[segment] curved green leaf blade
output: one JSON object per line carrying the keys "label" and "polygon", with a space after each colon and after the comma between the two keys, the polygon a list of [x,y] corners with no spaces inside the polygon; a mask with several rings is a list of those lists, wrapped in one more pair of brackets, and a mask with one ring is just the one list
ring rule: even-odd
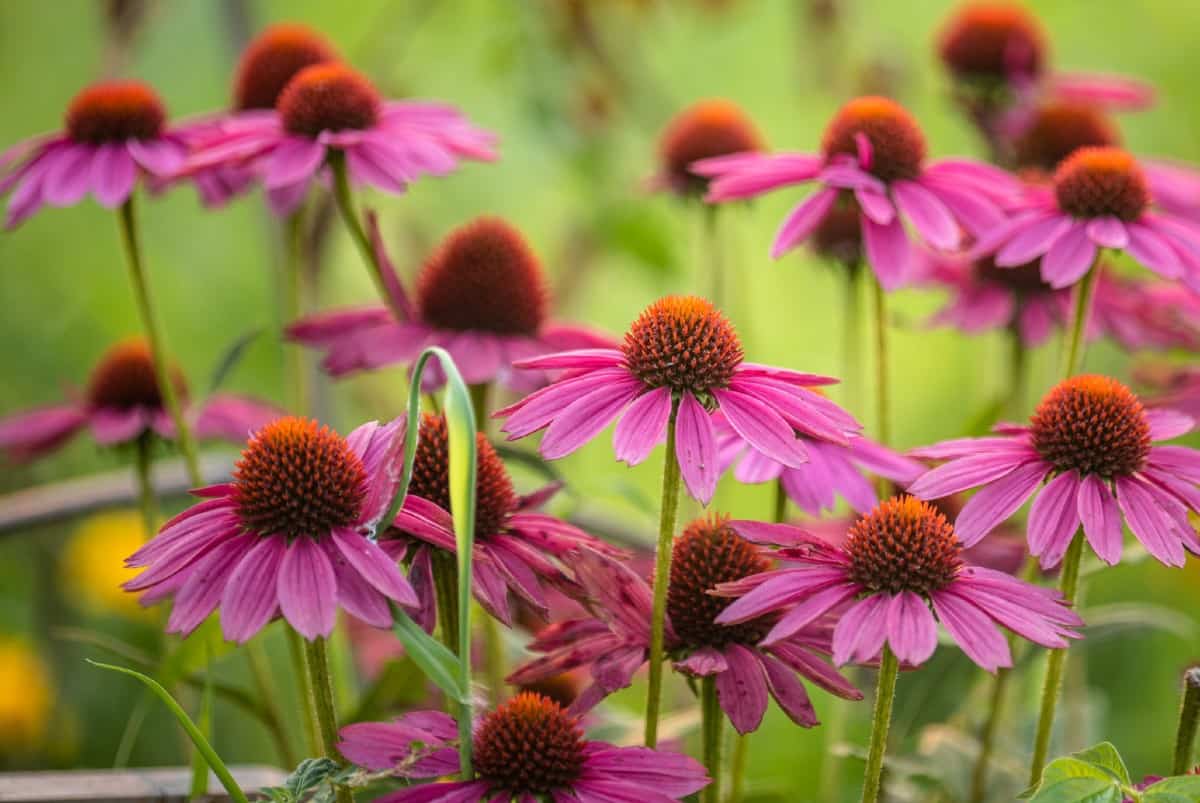
{"label": "curved green leaf blade", "polygon": [[89,664],[104,669],[129,675],[139,680],[167,706],[231,797],[237,803],[248,803],[248,799],[216,752],[188,715],[163,686],[153,679],[137,671],[118,666],[86,659]]}
{"label": "curved green leaf blade", "polygon": [[428,634],[419,626],[396,604],[392,602],[393,622],[393,631],[404,646],[407,654],[412,660],[438,688],[450,698],[461,705],[466,702],[469,694],[469,687],[464,687],[459,680],[459,659],[439,641]]}

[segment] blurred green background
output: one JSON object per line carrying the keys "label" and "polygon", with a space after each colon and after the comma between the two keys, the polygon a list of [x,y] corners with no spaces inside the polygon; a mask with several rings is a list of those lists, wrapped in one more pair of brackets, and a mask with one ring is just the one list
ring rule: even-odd
{"label": "blurred green background", "polygon": [[[952,2],[814,1],[425,0],[85,2],[0,2],[0,146],[58,126],[69,98],[87,82],[115,72],[152,81],[177,119],[225,108],[242,37],[276,20],[304,21],[322,31],[389,94],[443,99],[501,136],[501,160],[416,185],[403,197],[372,196],[401,272],[411,278],[428,248],[452,227],[484,212],[505,216],[528,234],[557,290],[556,316],[618,333],[654,297],[699,286],[701,217],[698,207],[644,192],[643,180],[655,170],[655,137],[672,114],[698,98],[725,96],[744,106],[774,148],[813,150],[828,116],[848,97],[867,91],[895,95],[923,124],[932,155],[983,154],[970,128],[956,115],[930,45]],[[261,329],[224,387],[283,402],[276,285],[279,231],[255,194],[219,211],[205,211],[186,187],[143,204],[142,221],[152,284],[172,349],[198,395],[233,342]],[[112,215],[89,201],[73,209],[46,210],[0,240],[0,415],[59,400],[67,387],[80,387],[105,346],[138,330]],[[153,651],[157,625],[90,603],[64,561],[77,522],[0,535],[0,638],[17,637],[45,660],[51,702],[43,738],[0,746],[0,767],[109,766],[138,693],[131,683],[87,668],[80,659],[109,653],[62,638],[62,627],[91,628]],[[1200,601],[1195,564],[1175,571],[1144,563],[1094,575],[1086,598],[1108,624],[1082,645],[1087,687],[1068,716],[1068,749],[1107,737],[1122,750],[1135,776],[1168,769],[1180,671],[1200,654],[1193,612]],[[1134,152],[1194,160],[1200,157],[1200,91],[1195,80],[1200,16],[1176,0],[1150,0],[1137,4],[1049,0],[1037,4],[1059,69],[1126,73],[1152,82],[1160,92],[1157,108],[1119,121]],[[751,359],[818,372],[841,373],[840,282],[834,269],[803,253],[773,265],[766,252],[776,224],[800,193],[785,191],[722,213],[734,288],[729,308]],[[1000,336],[970,338],[921,323],[939,300],[933,292],[905,291],[892,306],[895,444],[911,446],[964,433],[1004,390],[1006,344]],[[942,773],[965,773],[970,743],[962,733],[921,729],[951,715],[970,731],[981,710],[969,667],[956,651],[944,650],[932,664],[900,681],[895,752],[919,770],[931,755]],[[660,457],[632,470],[613,464],[608,440],[602,437],[559,465],[574,486],[571,501],[648,536],[653,530]],[[752,800],[817,800],[821,759],[830,749],[827,728],[799,731],[773,709],[751,746],[749,785]],[[405,393],[401,372],[387,371],[324,388],[322,411],[343,432],[365,418],[398,415]],[[100,452],[83,437],[42,463],[3,469],[0,488],[8,491],[127,465],[129,455]],[[372,299],[372,287],[346,234],[334,223],[319,278],[319,307]],[[276,760],[260,728],[223,701],[215,711],[215,746],[236,762]],[[183,763],[181,746],[163,712],[153,707],[130,762],[147,765]],[[770,515],[768,488],[735,489],[725,483],[718,504],[742,517]],[[1088,354],[1087,367],[1128,378],[1132,359],[1106,343]],[[0,669],[0,697],[36,699],[27,676],[9,659]],[[1059,352],[1055,343],[1038,354],[1032,387],[1039,394],[1053,378]],[[290,695],[281,636],[274,627],[266,636],[281,695]],[[130,38],[114,37],[112,8],[134,9],[141,17]],[[1032,725],[1016,714],[1006,728],[1003,747],[1022,750]],[[244,684],[246,667],[237,656],[219,655],[218,678]],[[862,745],[868,708],[853,706],[844,739]],[[862,386],[847,403],[872,427],[871,393]],[[843,796],[856,796],[858,764],[847,761]],[[1035,666],[1022,702],[1029,707],[1041,671]],[[818,712],[829,717],[832,700],[815,691]]]}

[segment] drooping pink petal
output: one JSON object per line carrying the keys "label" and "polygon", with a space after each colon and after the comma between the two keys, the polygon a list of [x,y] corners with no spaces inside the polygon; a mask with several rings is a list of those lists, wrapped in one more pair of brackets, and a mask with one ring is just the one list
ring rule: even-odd
{"label": "drooping pink petal", "polygon": [[1180,567],[1185,564],[1185,551],[1173,517],[1143,482],[1134,477],[1118,477],[1116,481],[1117,501],[1133,534],[1152,556],[1165,565]]}
{"label": "drooping pink petal", "polygon": [[724,655],[717,649],[710,647],[704,647],[693,651],[690,655],[674,664],[675,668],[688,674],[701,677],[727,671],[729,667]]}
{"label": "drooping pink petal", "polygon": [[1098,557],[1110,565],[1116,565],[1120,560],[1122,549],[1122,524],[1120,511],[1116,500],[1107,486],[1098,476],[1089,474],[1080,482],[1077,500],[1077,510],[1088,542]]}
{"label": "drooping pink petal", "polygon": [[840,666],[850,662],[866,662],[875,658],[879,653],[887,637],[887,610],[889,606],[889,596],[882,593],[875,593],[855,603],[841,617],[834,631],[832,644],[834,664]]}
{"label": "drooping pink petal", "polygon": [[97,149],[93,144],[72,143],[65,146],[50,158],[43,181],[42,190],[45,201],[54,206],[70,206],[80,201],[91,187],[91,163]]}
{"label": "drooping pink petal", "polygon": [[144,170],[158,177],[169,177],[178,173],[183,166],[187,155],[187,147],[179,140],[168,137],[162,137],[155,139],[127,139],[126,146],[129,153]]}
{"label": "drooping pink petal", "polygon": [[296,631],[309,640],[330,635],[336,621],[337,603],[337,583],[333,568],[324,550],[312,538],[301,536],[294,539],[285,552],[279,567],[277,587],[278,601],[283,616]]}
{"label": "drooping pink petal", "polygon": [[699,402],[688,392],[684,392],[680,399],[675,428],[676,439],[675,450],[681,475],[690,495],[705,505],[712,499],[719,475],[714,430],[710,415]]}
{"label": "drooping pink petal", "polygon": [[1180,277],[1183,272],[1183,266],[1178,255],[1162,232],[1149,223],[1130,223],[1126,226],[1130,240],[1125,249],[1135,260],[1164,278],[1170,279]]}
{"label": "drooping pink petal", "polygon": [[186,581],[176,594],[167,626],[167,632],[187,635],[202,623],[215,609],[222,596],[228,579],[243,557],[259,540],[253,535],[247,534],[226,541],[213,549],[205,558],[198,562]]}
{"label": "drooping pink petal", "polygon": [[[379,628],[389,628],[392,623],[392,614],[388,600],[371,585],[362,581],[361,576],[347,563],[334,545],[327,540],[322,546],[333,569],[337,586],[337,603],[350,614],[366,623]],[[409,580],[414,587],[414,594],[421,598],[415,587],[415,581]],[[414,574],[419,571],[415,567],[409,571]]]}
{"label": "drooping pink petal", "polygon": [[813,194],[800,203],[790,212],[781,225],[771,246],[770,255],[772,259],[777,259],[808,238],[826,216],[837,198],[838,190],[831,188],[825,188]]}
{"label": "drooping pink petal", "polygon": [[1157,408],[1144,411],[1145,418],[1150,428],[1150,441],[1158,441],[1169,440],[1186,434],[1194,429],[1196,422],[1192,417],[1180,412],[1166,408]]}
{"label": "drooping pink petal", "polygon": [[750,733],[757,729],[762,720],[768,701],[768,689],[763,667],[752,652],[740,643],[730,643],[725,650],[725,657],[729,667],[728,671],[718,674],[715,683],[719,704],[728,716],[735,729],[742,734]]}
{"label": "drooping pink petal", "polygon": [[32,458],[55,448],[76,433],[86,421],[86,413],[76,404],[64,404],[32,410],[0,419],[0,448],[11,456],[20,459]]}
{"label": "drooping pink petal", "polygon": [[828,692],[845,699],[862,700],[864,695],[852,684],[839,674],[836,670],[806,648],[790,642],[782,642],[770,647],[769,652],[806,679]]}
{"label": "drooping pink petal", "polygon": [[759,652],[756,657],[762,664],[770,693],[789,718],[799,726],[808,728],[817,726],[819,721],[806,689],[789,668],[772,656]]}
{"label": "drooping pink petal", "polygon": [[145,407],[134,407],[129,409],[111,408],[102,408],[94,410],[89,417],[89,423],[93,438],[101,445],[110,445],[127,442],[142,434],[151,424],[151,412]]}
{"label": "drooping pink petal", "polygon": [[226,582],[221,601],[221,628],[226,639],[239,643],[247,641],[269,621],[278,609],[277,596],[277,581],[279,565],[287,548],[286,539],[282,536],[270,535],[263,538],[243,557]]}
{"label": "drooping pink petal", "polygon": [[137,176],[136,164],[124,144],[109,143],[98,146],[91,162],[91,170],[90,183],[94,197],[104,207],[112,209],[127,200],[132,192]]}
{"label": "drooping pink petal", "polygon": [[1041,274],[1044,281],[1056,289],[1070,287],[1080,280],[1093,266],[1097,252],[1096,244],[1088,237],[1086,223],[1076,223],[1057,239],[1043,257],[1041,263]]}
{"label": "drooping pink petal", "polygon": [[[617,747],[599,742],[590,742],[584,747],[585,763],[580,786],[589,786],[596,780],[603,777],[619,779],[627,783],[635,790],[660,792],[678,799],[698,791],[709,783],[702,766],[688,756],[667,750],[654,750],[643,747]],[[609,799],[601,796],[580,799],[597,801]],[[613,801],[623,800],[619,797]]]}
{"label": "drooping pink petal", "polygon": [[551,354],[535,357],[515,363],[516,368],[539,370],[596,370],[616,367],[624,363],[622,352],[616,349],[592,348]]}
{"label": "drooping pink petal", "polygon": [[613,442],[615,457],[629,465],[636,465],[645,460],[656,445],[662,441],[671,410],[671,392],[669,388],[661,387],[643,394],[631,404],[614,429]]}
{"label": "drooping pink petal", "polygon": [[936,614],[954,640],[973,662],[990,672],[995,673],[999,668],[1012,666],[1011,654],[1007,641],[988,617],[972,605],[954,595],[934,592],[931,596]]}
{"label": "drooping pink petal", "polygon": [[492,417],[508,419],[501,428],[512,440],[527,436],[549,425],[569,405],[595,391],[630,381],[629,373],[624,367],[590,370],[578,376],[560,380],[531,394],[515,404],[494,413]]}
{"label": "drooping pink petal", "polygon": [[771,406],[746,393],[730,389],[714,390],[712,392],[728,422],[751,446],[786,466],[793,467],[803,464],[808,459],[804,449],[790,425]]}
{"label": "drooping pink petal", "polygon": [[394,560],[375,543],[356,531],[342,528],[335,528],[329,536],[345,560],[358,574],[363,582],[368,583],[381,593],[403,606],[416,608],[419,603],[414,591]]}
{"label": "drooping pink petal", "polygon": [[1056,566],[1061,560],[1080,526],[1078,503],[1080,477],[1076,471],[1065,471],[1050,481],[1038,496],[1031,507],[1028,528],[1028,541],[1031,554],[1041,558],[1041,565],[1045,568]]}
{"label": "drooping pink petal", "polygon": [[1050,216],[1036,217],[1022,225],[996,254],[994,260],[996,265],[1002,267],[1016,267],[1027,263],[1045,254],[1071,226],[1071,219],[1065,216],[1056,214]]}
{"label": "drooping pink petal", "polygon": [[625,381],[600,388],[574,401],[559,413],[546,430],[539,449],[545,459],[558,459],[576,450],[608,426],[636,397],[643,387],[639,380],[629,377]]}
{"label": "drooping pink petal", "polygon": [[949,251],[958,247],[960,240],[960,230],[951,212],[939,198],[931,191],[915,181],[902,180],[891,183],[892,191],[898,205],[920,235],[928,244],[939,250]]}
{"label": "drooping pink petal", "polygon": [[937,646],[937,629],[935,619],[926,602],[918,595],[910,591],[904,591],[891,597],[886,610],[886,620],[887,640],[892,650],[901,662],[915,666],[923,664],[933,653]]}
{"label": "drooping pink petal", "polygon": [[315,140],[304,137],[288,137],[277,146],[267,161],[263,184],[268,189],[272,189],[294,185],[308,180],[322,164],[326,155],[326,148]]}
{"label": "drooping pink petal", "polygon": [[925,473],[911,484],[908,490],[912,495],[922,499],[937,499],[997,480],[1030,463],[1032,457],[1022,452],[1009,451],[974,455],[954,459]]}
{"label": "drooping pink petal", "polygon": [[1148,461],[1152,465],[1170,472],[1184,478],[1193,483],[1200,484],[1200,450],[1179,446],[1156,446],[1151,448]]}
{"label": "drooping pink petal", "polygon": [[910,272],[912,257],[912,248],[899,216],[886,225],[879,224],[865,216],[861,217],[861,227],[867,258],[881,286],[887,291],[894,291],[904,284]]}

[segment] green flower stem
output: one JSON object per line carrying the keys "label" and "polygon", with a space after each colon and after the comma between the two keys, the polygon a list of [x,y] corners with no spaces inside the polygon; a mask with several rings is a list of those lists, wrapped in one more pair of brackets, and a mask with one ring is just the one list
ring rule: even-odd
{"label": "green flower stem", "polygon": [[144,332],[150,351],[157,382],[164,406],[172,419],[176,432],[176,438],[188,472],[189,481],[196,487],[200,487],[203,481],[199,468],[195,445],[190,428],[183,414],[175,385],[171,378],[166,355],[164,339],[152,303],[137,230],[133,195],[120,206],[118,213],[119,228],[128,270]]}
{"label": "green flower stem", "polygon": [[146,432],[136,441],[136,460],[135,469],[138,488],[139,506],[147,539],[152,538],[157,531],[160,518],[158,503],[152,476],[154,436]]}
{"label": "green flower stem", "polygon": [[704,231],[703,244],[708,272],[707,280],[709,297],[714,306],[723,309],[726,302],[724,255],[722,247],[719,222],[720,218],[719,205],[713,204],[704,204],[702,210]]}
{"label": "green flower stem", "polygon": [[876,333],[876,377],[878,441],[885,446],[891,443],[890,416],[890,404],[888,360],[888,333],[886,293],[876,278],[873,282],[874,312]]}
{"label": "green flower stem", "polygon": [[285,627],[292,666],[292,673],[296,680],[299,698],[303,714],[302,718],[305,734],[306,755],[317,755],[320,751],[320,739],[311,680],[305,654],[303,638],[290,627]]}
{"label": "green flower stem", "polygon": [[848,409],[856,409],[858,400],[857,396],[861,391],[862,384],[861,323],[861,296],[860,277],[863,272],[860,262],[855,261],[844,264],[844,290],[842,344],[843,352],[842,385],[842,404]]}
{"label": "green flower stem", "polygon": [[[317,715],[321,744],[321,754],[344,765],[345,761],[338,750],[338,725],[325,638],[319,637],[311,641],[304,641],[305,658],[311,683],[313,705]],[[353,803],[353,796],[349,788],[342,786],[335,786],[337,803]]]}
{"label": "green flower stem", "polygon": [[772,520],[777,523],[785,523],[787,514],[788,499],[786,491],[783,485],[782,479],[777,479],[774,484],[773,501]]}
{"label": "green flower stem", "polygon": [[1172,775],[1183,775],[1192,768],[1192,756],[1197,727],[1200,722],[1200,667],[1193,667],[1184,672],[1184,687],[1178,728],[1174,751]]}
{"label": "green flower stem", "polygon": [[[290,325],[302,317],[305,307],[305,283],[303,258],[304,214],[302,207],[287,217],[285,225],[285,261],[283,282],[284,310],[284,326]],[[285,380],[289,390],[292,413],[304,415],[310,407],[309,373],[305,350],[301,345],[285,343]]]}
{"label": "green flower stem", "polygon": [[701,793],[702,803],[719,803],[721,796],[721,764],[722,728],[724,720],[724,714],[718,702],[714,676],[709,675],[701,678],[701,700],[703,757],[704,765],[710,778],[710,783]]}
{"label": "green flower stem", "polygon": [[660,514],[660,523],[655,563],[651,637],[648,686],[645,721],[645,745],[652,748],[657,744],[658,719],[661,705],[664,650],[664,629],[667,595],[674,538],[675,523],[679,500],[680,470],[675,450],[676,446],[675,428],[679,401],[674,399],[667,426],[667,438],[664,460]]}
{"label": "green flower stem", "polygon": [[431,557],[438,616],[439,635],[443,644],[455,655],[459,654],[457,641],[458,637],[459,619],[457,592],[457,569],[455,555],[441,550],[432,550]]}
{"label": "green flower stem", "polygon": [[[1049,651],[1046,674],[1043,688],[1030,772],[1030,786],[1040,783],[1043,768],[1047,761],[1058,699],[1061,695],[1063,674],[1068,649],[1055,649]],[[1073,604],[1076,598],[1084,540],[1081,533],[1076,532],[1062,562],[1060,581],[1060,590],[1067,604]]]}
{"label": "green flower stem", "polygon": [[897,658],[888,646],[884,645],[879,671],[872,726],[872,731],[865,771],[862,803],[877,803],[880,793],[884,758],[886,750],[899,667]]}
{"label": "green flower stem", "polygon": [[[992,689],[989,701],[988,713],[979,737],[980,749],[972,773],[969,802],[974,803],[984,803],[986,796],[988,769],[994,747],[995,738],[1002,712],[1008,683],[1011,673],[1011,668],[999,668],[992,682]],[[1011,648],[1013,639],[1009,638]]]}
{"label": "green flower stem", "polygon": [[1071,329],[1068,336],[1063,378],[1067,379],[1075,375],[1080,369],[1083,358],[1084,346],[1084,334],[1091,310],[1099,270],[1094,264],[1085,275],[1077,287]]}
{"label": "green flower stem", "polygon": [[387,290],[382,266],[377,258],[354,202],[344,153],[336,150],[330,150],[328,161],[334,180],[334,198],[340,214],[372,276],[381,299],[389,308],[397,320],[404,320],[403,311],[397,308],[391,295]]}
{"label": "green flower stem", "polygon": [[284,725],[282,714],[274,691],[270,663],[266,652],[258,641],[252,640],[245,645],[244,652],[259,703],[258,709],[263,723],[267,729],[275,745],[279,760],[284,768],[292,769],[297,765],[297,760]]}
{"label": "green flower stem", "polygon": [[745,773],[748,761],[748,753],[750,734],[737,734],[734,740],[734,750],[731,762],[731,776],[727,803],[741,803],[744,792],[744,783]]}
{"label": "green flower stem", "polygon": [[1025,346],[1018,328],[1014,325],[1008,331],[1010,354],[1009,368],[1010,372],[1007,403],[1007,416],[1013,420],[1019,420],[1024,417],[1026,401],[1028,394],[1028,350]]}

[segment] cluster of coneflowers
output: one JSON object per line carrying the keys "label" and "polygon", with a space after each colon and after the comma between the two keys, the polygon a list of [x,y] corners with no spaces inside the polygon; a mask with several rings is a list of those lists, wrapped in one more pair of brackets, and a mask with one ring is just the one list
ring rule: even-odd
{"label": "cluster of coneflowers", "polygon": [[[712,299],[686,293],[659,298],[634,316],[622,338],[552,320],[549,290],[537,257],[518,229],[496,216],[469,221],[448,234],[405,288],[373,215],[359,209],[357,191],[403,192],[411,182],[496,158],[494,137],[445,104],[386,100],[320,36],[298,25],[268,29],[243,55],[230,112],[172,124],[152,88],[132,82],[94,84],[70,102],[63,132],[32,139],[0,155],[0,191],[9,195],[6,223],[12,228],[45,206],[71,206],[89,194],[117,213],[146,336],[107,353],[80,399],[0,421],[0,447],[16,458],[44,453],[87,424],[98,444],[137,443],[145,512],[155,536],[127,560],[144,571],[125,585],[147,604],[170,601],[167,631],[187,635],[218,611],[225,639],[244,644],[278,618],[305,649],[299,676],[325,755],[398,780],[387,801],[672,801],[699,792],[711,802],[740,796],[744,760],[724,788],[723,721],[743,736],[757,730],[772,699],[797,726],[820,724],[806,683],[851,701],[864,695],[838,668],[857,664],[879,672],[862,800],[878,801],[892,704],[899,669],[919,671],[939,647],[939,627],[982,670],[1004,674],[1021,639],[1051,651],[1031,771],[1036,784],[1046,761],[1066,650],[1085,625],[1072,608],[1085,546],[1107,565],[1126,557],[1125,524],[1150,557],[1176,567],[1200,547],[1189,513],[1200,513],[1200,451],[1163,444],[1192,430],[1200,383],[1167,376],[1169,403],[1145,403],[1116,378],[1079,373],[1087,340],[1105,334],[1131,349],[1196,348],[1200,323],[1200,179],[1183,166],[1142,160],[1122,148],[1108,110],[1145,106],[1150,95],[1132,81],[1050,73],[1043,33],[1019,8],[994,5],[966,7],[946,27],[939,45],[960,102],[987,142],[994,162],[932,158],[919,122],[893,99],[860,96],[841,107],[806,152],[767,152],[762,136],[732,102],[706,101],[681,114],[666,131],[653,188],[704,199],[713,222],[721,204],[803,184],[813,188],[783,219],[769,253],[777,258],[805,244],[841,268],[851,293],[843,313],[856,336],[859,283],[872,285],[880,373],[870,385],[878,402],[872,431],[821,391],[836,379],[750,360],[719,304],[722,264],[711,265]],[[412,369],[431,346],[450,356],[456,371],[433,365],[419,377],[428,412],[365,423],[344,436],[307,417],[301,392],[287,411],[227,395],[194,404],[168,358],[137,241],[136,188],[158,193],[189,182],[213,208],[256,189],[292,231],[315,196],[331,195],[381,294],[377,305],[309,313],[292,306],[286,338],[320,350],[332,378],[396,364]],[[462,608],[454,592],[461,560],[453,490],[455,438],[433,395],[458,375],[471,387],[476,416],[470,591],[485,613],[490,707],[464,731],[451,713],[409,711],[390,723],[355,723],[336,730],[325,645],[343,612],[376,629],[407,619],[454,649]],[[885,296],[909,285],[944,286],[951,299],[933,320],[971,332],[1002,328],[1013,339],[1011,414],[1024,418],[1028,350],[1061,331],[1066,368],[1025,424],[999,422],[989,437],[955,439],[902,453],[890,448]],[[632,467],[664,447],[660,527],[651,564],[546,511],[559,483],[521,495],[488,432],[492,417],[511,441],[539,434],[542,459],[562,459],[612,428],[612,456]],[[699,700],[703,764],[658,745],[665,670],[683,675]],[[146,468],[157,441],[174,442],[193,467],[195,505],[160,525]],[[647,669],[643,746],[617,746],[585,737],[607,696],[630,685]],[[1060,591],[981,550],[1031,498],[1026,551],[1044,569],[1059,568]],[[724,473],[743,483],[774,483],[779,502],[765,522],[710,508]],[[192,435],[245,441],[232,476],[211,485],[197,474]],[[526,626],[539,625],[521,666],[509,667],[495,628]],[[680,527],[677,518],[681,490],[708,511]],[[839,510],[840,497],[852,518],[791,521],[789,503],[815,519]],[[973,795],[982,800],[990,744],[983,746]],[[975,488],[966,504],[933,503]],[[1156,278],[1123,276],[1131,262]],[[504,679],[523,691],[504,701]],[[497,393],[518,394],[497,410]]]}

